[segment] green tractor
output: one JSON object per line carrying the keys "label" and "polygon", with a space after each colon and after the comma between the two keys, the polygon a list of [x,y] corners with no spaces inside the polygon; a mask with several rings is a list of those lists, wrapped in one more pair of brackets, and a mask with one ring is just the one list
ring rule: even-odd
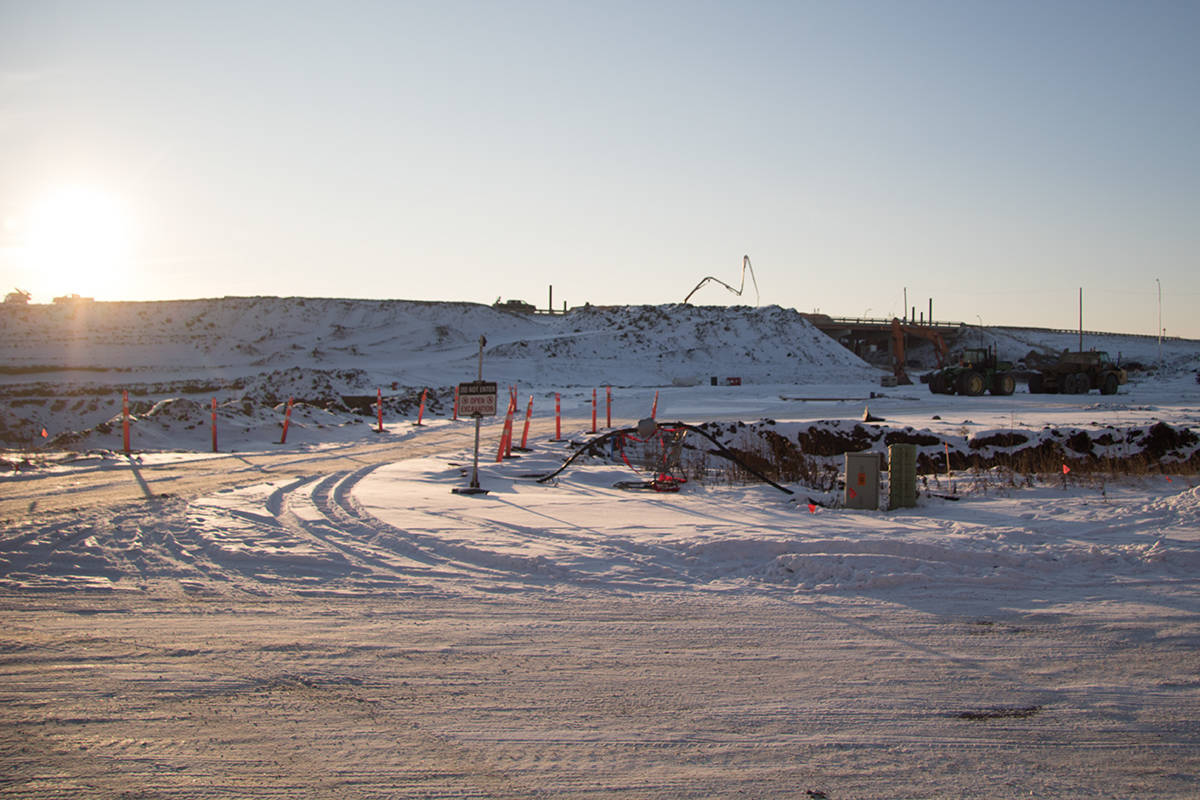
{"label": "green tractor", "polygon": [[928,380],[931,392],[943,394],[957,394],[977,397],[987,391],[994,395],[1012,395],[1015,388],[1015,378],[1011,373],[1012,363],[999,361],[995,352],[990,348],[967,348],[964,352],[959,364],[941,369],[931,374]]}

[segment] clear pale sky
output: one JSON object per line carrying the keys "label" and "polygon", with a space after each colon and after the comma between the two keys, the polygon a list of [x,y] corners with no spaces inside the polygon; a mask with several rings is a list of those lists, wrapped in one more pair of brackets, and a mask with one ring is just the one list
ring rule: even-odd
{"label": "clear pale sky", "polygon": [[[520,298],[544,308],[551,283],[556,305],[679,302],[707,274],[738,285],[743,253],[752,258],[762,303],[848,316],[902,315],[904,301],[943,320],[1074,328],[1083,287],[1085,328],[1154,334],[1160,282],[1167,335],[1200,336],[1200,1],[688,2],[69,2],[0,0],[0,291],[26,288],[38,303],[72,291],[102,299],[164,299],[256,294],[478,301]],[[741,300],[713,283],[692,298],[698,304],[755,303],[750,281]]]}

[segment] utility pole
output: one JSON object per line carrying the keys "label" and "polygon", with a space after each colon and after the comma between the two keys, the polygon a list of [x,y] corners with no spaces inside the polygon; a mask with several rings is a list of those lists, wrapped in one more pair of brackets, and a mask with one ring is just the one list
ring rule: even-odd
{"label": "utility pole", "polygon": [[1162,336],[1163,332],[1162,319],[1162,293],[1160,280],[1156,277],[1156,282],[1158,293],[1158,323],[1157,330],[1158,352],[1158,369],[1160,373],[1162,369]]}
{"label": "utility pole", "polygon": [[1079,339],[1078,352],[1083,353],[1083,288],[1079,287]]}

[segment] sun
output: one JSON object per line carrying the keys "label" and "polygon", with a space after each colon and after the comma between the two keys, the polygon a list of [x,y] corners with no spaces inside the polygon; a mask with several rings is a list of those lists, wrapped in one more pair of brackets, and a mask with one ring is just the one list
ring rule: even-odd
{"label": "sun", "polygon": [[97,187],[80,185],[66,185],[47,191],[32,207],[26,219],[24,254],[28,269],[32,270],[40,284],[55,293],[118,297],[122,294],[120,285],[127,278],[132,254],[132,231],[130,214],[118,195]]}

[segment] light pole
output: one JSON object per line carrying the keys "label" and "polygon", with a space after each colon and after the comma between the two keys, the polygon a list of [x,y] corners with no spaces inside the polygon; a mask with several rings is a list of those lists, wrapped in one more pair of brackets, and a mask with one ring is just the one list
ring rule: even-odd
{"label": "light pole", "polygon": [[1162,297],[1161,284],[1160,279],[1156,277],[1156,281],[1158,296],[1158,324],[1157,329],[1158,351],[1158,369],[1161,373],[1162,365],[1162,334],[1163,330],[1162,323]]}

